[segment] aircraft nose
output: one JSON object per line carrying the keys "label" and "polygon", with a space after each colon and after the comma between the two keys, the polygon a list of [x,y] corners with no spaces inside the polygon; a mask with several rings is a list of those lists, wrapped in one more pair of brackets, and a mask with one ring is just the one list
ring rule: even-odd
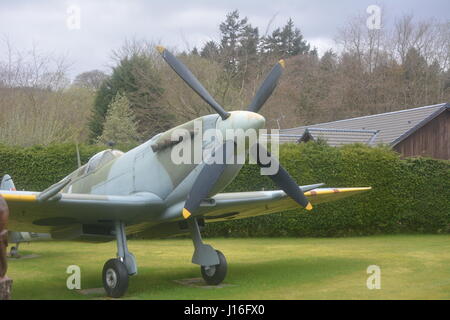
{"label": "aircraft nose", "polygon": [[260,114],[248,111],[231,111],[230,115],[227,119],[223,120],[219,117],[217,121],[216,128],[220,130],[225,137],[229,129],[235,132],[235,130],[243,130],[244,132],[248,132],[248,130],[255,130],[257,135],[259,135],[259,129],[265,128],[265,118],[262,116]]}
{"label": "aircraft nose", "polygon": [[261,115],[257,113],[253,112],[246,112],[249,123],[249,127],[257,129],[260,129],[265,127],[265,122],[266,124],[265,118]]}
{"label": "aircraft nose", "polygon": [[230,119],[232,123],[232,127],[235,129],[242,129],[246,130],[251,129],[262,129],[265,125],[265,118],[261,115],[257,113],[246,111],[236,111],[231,113]]}

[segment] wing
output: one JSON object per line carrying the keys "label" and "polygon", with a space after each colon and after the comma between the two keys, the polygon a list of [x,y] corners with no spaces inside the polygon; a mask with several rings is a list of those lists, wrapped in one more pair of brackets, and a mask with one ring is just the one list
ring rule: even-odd
{"label": "wing", "polygon": [[0,193],[7,202],[10,212],[8,227],[9,230],[25,230],[28,232],[49,232],[53,233],[59,229],[65,228],[68,226],[79,226],[84,225],[94,227],[106,226],[112,224],[114,220],[121,220],[131,225],[142,221],[149,220],[148,213],[156,214],[166,208],[163,202],[158,196],[151,193],[140,193],[124,196],[120,196],[62,193],[58,197],[44,201],[39,200],[42,193],[35,192],[5,191],[1,190]]}
{"label": "wing", "polygon": [[[281,190],[273,191],[244,192],[232,193],[221,193],[214,196],[210,200],[203,203],[201,209],[206,221],[211,222],[238,219],[295,209],[300,209],[299,205],[289,197]],[[356,194],[372,189],[369,187],[360,187],[358,188],[316,188],[305,192],[305,195],[313,205],[326,202],[338,200]],[[303,186],[302,189],[307,191],[309,186]]]}

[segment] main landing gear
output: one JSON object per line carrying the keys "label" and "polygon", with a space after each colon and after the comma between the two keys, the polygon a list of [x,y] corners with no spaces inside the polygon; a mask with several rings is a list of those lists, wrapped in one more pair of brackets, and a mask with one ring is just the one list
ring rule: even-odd
{"label": "main landing gear", "polygon": [[201,274],[206,283],[210,285],[218,285],[225,279],[227,272],[227,262],[225,257],[222,252],[216,250],[209,245],[203,243],[200,232],[197,219],[192,216],[188,221],[188,223],[192,238],[195,250],[192,259],[192,263],[197,264],[201,266]]}
{"label": "main landing gear", "polygon": [[125,230],[125,226],[123,222],[115,222],[115,231],[117,242],[117,246],[118,250],[116,259],[111,259],[106,262],[103,268],[102,276],[104,288],[108,296],[118,298],[124,295],[128,287],[129,276],[137,274],[137,266],[135,257],[128,250]]}
{"label": "main landing gear", "polygon": [[[136,260],[133,254],[128,251],[125,229],[125,224],[119,221],[115,223],[115,232],[118,250],[117,254],[117,258],[108,260],[105,264],[103,268],[102,276],[104,288],[108,296],[116,298],[122,297],[125,293],[128,287],[129,276],[137,274],[137,267]],[[202,277],[208,285],[218,285],[225,279],[227,272],[227,262],[225,257],[220,251],[216,250],[209,245],[203,243],[197,219],[192,217],[188,219],[188,224],[191,234],[195,250],[192,259],[192,263],[200,265]]]}

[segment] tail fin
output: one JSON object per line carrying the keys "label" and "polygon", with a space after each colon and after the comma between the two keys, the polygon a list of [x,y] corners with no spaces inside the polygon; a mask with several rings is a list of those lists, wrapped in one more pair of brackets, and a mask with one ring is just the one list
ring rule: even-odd
{"label": "tail fin", "polygon": [[2,179],[0,185],[0,190],[3,190],[16,191],[16,189],[13,181],[11,177],[7,174],[5,174]]}

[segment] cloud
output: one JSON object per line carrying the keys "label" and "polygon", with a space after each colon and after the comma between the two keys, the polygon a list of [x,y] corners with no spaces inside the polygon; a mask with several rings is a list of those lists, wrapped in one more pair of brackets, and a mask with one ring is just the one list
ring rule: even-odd
{"label": "cloud", "polygon": [[[200,46],[208,40],[220,38],[218,26],[228,12],[238,8],[242,16],[247,16],[252,24],[258,27],[263,35],[271,20],[270,30],[283,25],[291,17],[302,32],[305,38],[322,53],[334,44],[333,39],[338,29],[349,17],[359,13],[365,15],[367,6],[378,1],[368,0],[326,1],[315,2],[304,0],[250,0],[246,1],[230,0],[225,2],[203,0],[191,1],[174,0],[168,1],[149,1],[139,0],[123,1],[115,0],[92,1],[84,0],[62,1],[53,0],[41,1],[31,1],[19,0],[0,3],[0,33],[7,36],[15,46],[22,50],[31,48],[33,42],[38,43],[40,49],[66,55],[74,62],[73,74],[96,68],[105,69],[110,61],[111,51],[120,47],[125,39],[135,37],[160,42],[167,46],[174,46],[185,50],[188,42],[191,47]],[[400,0],[395,2],[387,2],[383,7],[392,15],[398,15],[402,13],[413,13],[420,18],[434,17],[447,20],[450,7],[448,0],[436,0],[430,3],[417,0]],[[81,30],[71,30],[67,29],[67,8],[73,4],[81,9]],[[4,48],[0,48],[0,58]]]}

